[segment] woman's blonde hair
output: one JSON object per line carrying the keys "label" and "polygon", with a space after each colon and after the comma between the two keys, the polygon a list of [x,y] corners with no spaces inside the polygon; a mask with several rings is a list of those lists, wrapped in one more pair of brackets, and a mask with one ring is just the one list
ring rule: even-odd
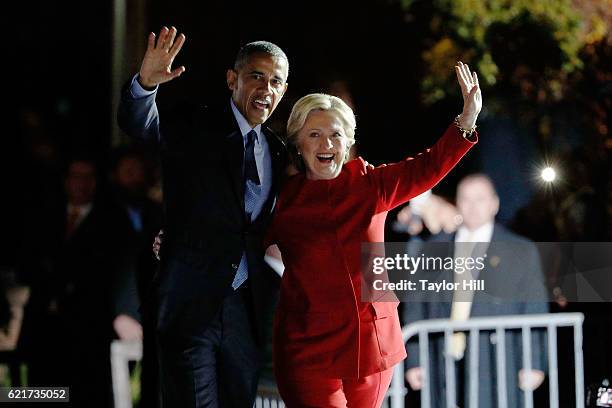
{"label": "woman's blonde hair", "polygon": [[356,119],[352,109],[340,98],[330,95],[322,93],[313,93],[300,98],[294,105],[287,123],[287,132],[286,137],[287,147],[292,161],[299,171],[305,171],[304,163],[301,157],[298,153],[298,133],[303,127],[310,112],[317,110],[332,112],[341,122],[348,140],[347,145],[347,150],[345,153],[344,162],[348,161],[348,152],[355,142]]}

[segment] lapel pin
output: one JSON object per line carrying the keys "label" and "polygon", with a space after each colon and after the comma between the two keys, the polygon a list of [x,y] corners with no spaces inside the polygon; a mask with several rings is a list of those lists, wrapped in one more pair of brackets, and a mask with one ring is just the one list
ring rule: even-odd
{"label": "lapel pin", "polygon": [[499,256],[492,256],[489,262],[491,266],[496,267],[500,264],[501,260]]}

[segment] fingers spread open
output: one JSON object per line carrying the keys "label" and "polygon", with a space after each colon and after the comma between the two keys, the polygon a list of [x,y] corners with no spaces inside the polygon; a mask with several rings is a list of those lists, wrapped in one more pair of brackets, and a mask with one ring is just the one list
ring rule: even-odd
{"label": "fingers spread open", "polygon": [[169,51],[173,44],[177,33],[177,29],[175,27],[171,27],[170,31],[169,32],[168,37],[164,44],[164,49],[167,51]]}
{"label": "fingers spread open", "polygon": [[466,64],[465,64],[460,61],[459,64],[459,70],[462,78],[466,85],[467,87],[471,82],[470,78],[467,74],[466,76]]}
{"label": "fingers spread open", "polygon": [[472,78],[472,76],[468,65],[464,63],[463,67],[463,71],[465,79],[468,85],[468,89],[470,86],[471,85],[473,85]]}
{"label": "fingers spread open", "polygon": [[153,50],[155,47],[155,33],[151,32],[148,37],[147,51]]}
{"label": "fingers spread open", "polygon": [[159,48],[164,49],[165,45],[166,40],[167,42],[168,32],[169,32],[167,27],[164,26],[160,31],[160,35],[159,33],[157,44],[157,48]]}
{"label": "fingers spread open", "polygon": [[170,79],[173,79],[179,76],[185,71],[185,67],[183,66],[181,66],[176,68],[170,72]]}
{"label": "fingers spread open", "polygon": [[175,58],[178,53],[182,47],[186,39],[185,35],[184,34],[180,34],[170,50],[169,51],[171,58]]}
{"label": "fingers spread open", "polygon": [[467,85],[468,85],[466,81],[461,67],[457,65],[456,67],[455,65],[456,76],[457,74],[458,81],[462,90],[462,91],[467,92]]}

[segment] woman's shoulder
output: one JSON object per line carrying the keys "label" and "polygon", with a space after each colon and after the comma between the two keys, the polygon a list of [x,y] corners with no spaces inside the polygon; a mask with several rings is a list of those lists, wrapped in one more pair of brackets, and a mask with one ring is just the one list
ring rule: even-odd
{"label": "woman's shoulder", "polygon": [[351,174],[361,174],[359,175],[367,174],[368,170],[368,167],[372,167],[367,161],[360,156],[359,156],[349,161],[344,164],[344,169]]}
{"label": "woman's shoulder", "polygon": [[[375,166],[371,164],[362,157],[359,156],[351,160],[344,165],[344,169],[349,175],[356,176],[364,176],[369,174],[373,172],[376,168]],[[381,166],[385,166],[384,164]]]}

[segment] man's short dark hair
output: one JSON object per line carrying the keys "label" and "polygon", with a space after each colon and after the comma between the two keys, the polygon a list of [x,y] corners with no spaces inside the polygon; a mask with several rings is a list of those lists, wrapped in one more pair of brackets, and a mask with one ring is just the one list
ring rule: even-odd
{"label": "man's short dark hair", "polygon": [[98,164],[95,158],[91,155],[87,153],[76,153],[67,158],[62,166],[62,173],[64,177],[68,177],[71,169],[72,165],[76,163],[85,163],[91,166],[94,172],[98,173]]}
{"label": "man's short dark hair", "polygon": [[256,41],[245,44],[239,51],[234,62],[234,70],[239,71],[247,62],[250,57],[255,54],[266,54],[278,58],[284,59],[287,63],[287,69],[289,66],[289,62],[287,57],[283,50],[279,46],[267,41]]}

